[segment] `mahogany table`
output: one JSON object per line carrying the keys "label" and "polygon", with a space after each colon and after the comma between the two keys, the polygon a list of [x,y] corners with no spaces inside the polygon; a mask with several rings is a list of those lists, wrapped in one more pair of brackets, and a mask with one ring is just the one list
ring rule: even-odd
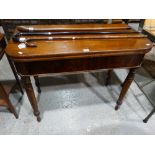
{"label": "mahogany table", "polygon": [[[51,40],[47,41],[36,41],[37,47],[27,47],[22,45],[18,42],[10,41],[6,49],[6,52],[9,58],[13,61],[15,66],[18,73],[21,77],[28,97],[33,109],[35,115],[38,121],[41,120],[37,102],[33,89],[30,78],[30,76],[36,76],[52,73],[62,73],[69,72],[86,71],[102,69],[109,69],[126,68],[130,69],[128,74],[122,86],[122,89],[116,104],[115,110],[118,110],[129,87],[134,78],[135,72],[137,68],[141,66],[142,61],[145,54],[152,49],[152,44],[145,36],[136,32],[125,24],[80,24],[78,25],[39,25],[35,26],[31,25],[29,30],[38,30],[43,31],[45,28],[52,32],[59,31],[65,32],[63,31],[92,31],[96,32],[100,31],[105,32],[115,32],[117,33],[95,34],[73,34],[53,35]],[[54,37],[62,38],[65,37],[71,37],[72,39],[61,39],[53,40]],[[24,36],[29,38],[32,36]],[[76,38],[80,37],[80,39]]]}

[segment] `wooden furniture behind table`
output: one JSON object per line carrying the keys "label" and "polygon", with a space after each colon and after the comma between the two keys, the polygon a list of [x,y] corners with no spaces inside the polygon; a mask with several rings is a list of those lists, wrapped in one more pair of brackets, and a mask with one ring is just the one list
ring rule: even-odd
{"label": "wooden furniture behind table", "polygon": [[[11,68],[14,75],[20,91],[23,95],[23,92],[21,84],[18,76],[17,73],[16,69],[13,63],[6,54],[7,58],[7,59],[9,63]],[[1,45],[0,50],[0,61],[5,53],[5,49],[7,45],[4,35],[0,33],[1,39],[0,45],[1,43],[0,47]]]}
{"label": "wooden furniture behind table", "polygon": [[153,41],[154,45],[155,43],[155,19],[147,19],[145,20],[144,21],[143,28],[142,29],[142,33],[146,34],[151,41]]}
{"label": "wooden furniture behind table", "polygon": [[[155,19],[146,19],[144,23],[143,29],[143,33],[149,36],[148,37],[152,42],[153,40],[154,46],[155,44]],[[147,123],[150,118],[155,112],[155,106],[150,113],[148,115],[143,121],[145,123]]]}
{"label": "wooden furniture behind table", "polygon": [[[11,89],[9,86],[6,90],[1,83],[0,81],[0,95],[2,99],[0,99],[0,106],[4,106],[8,108],[8,110],[14,114],[16,118],[18,118],[18,114],[16,113],[15,109],[11,103],[9,99],[9,93]],[[6,46],[6,42],[3,34],[0,33],[0,60],[1,60],[4,54],[4,50]],[[16,75],[17,77],[17,72]]]}
{"label": "wooden furniture behind table", "polygon": [[[147,35],[147,36],[153,43],[155,46],[155,20],[153,19],[144,19],[146,20],[142,20],[142,26],[141,24],[142,33],[146,35]],[[155,112],[155,106],[150,113],[148,115],[143,121],[145,123],[149,122],[148,121]]]}
{"label": "wooden furniture behind table", "polygon": [[[28,97],[33,109],[35,115],[38,121],[42,120],[41,119],[37,101],[33,89],[30,78],[30,76],[36,76],[51,73],[63,73],[67,72],[88,71],[102,69],[109,69],[126,68],[130,69],[129,73],[126,78],[122,86],[122,89],[116,104],[115,110],[118,110],[129,87],[134,78],[135,73],[136,69],[140,67],[144,56],[147,52],[151,50],[152,44],[145,36],[136,32],[129,27],[125,24],[81,24],[77,25],[41,25],[35,26],[31,25],[32,29],[41,28],[50,28],[50,31],[80,31],[84,29],[91,31],[97,31],[120,32],[127,31],[130,33],[118,34],[86,34],[82,35],[80,34],[80,38],[89,37],[98,37],[95,39],[76,39],[79,35],[70,35],[68,36],[74,38],[71,40],[63,40],[65,39],[46,41],[37,41],[37,47],[26,47],[19,50],[19,43],[11,40],[6,48],[6,52],[9,58],[14,62],[16,69],[18,73],[21,77]],[[59,35],[59,37],[63,37],[67,35]],[[32,36],[26,36],[30,38]]]}

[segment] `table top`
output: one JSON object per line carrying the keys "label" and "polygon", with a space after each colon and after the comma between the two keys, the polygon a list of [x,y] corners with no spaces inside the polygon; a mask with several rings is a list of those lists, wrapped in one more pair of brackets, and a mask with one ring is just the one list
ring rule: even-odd
{"label": "table top", "polygon": [[[80,35],[80,39],[75,39],[79,37],[79,35],[54,35],[54,37],[73,37],[74,39],[70,40],[59,40],[41,41],[37,41],[37,47],[29,47],[19,48],[20,43],[10,40],[8,45],[6,49],[6,53],[13,59],[17,61],[30,61],[50,59],[58,59],[82,57],[90,57],[112,55],[136,54],[143,54],[147,52],[152,48],[152,44],[144,35],[137,33],[130,33],[126,34],[88,34]],[[38,30],[44,31],[44,29],[49,29],[49,31],[86,31],[84,30],[91,31],[107,31],[114,32],[112,31],[120,32],[125,29],[125,31],[134,32],[128,25],[124,24],[78,24],[74,25],[35,25],[25,26],[28,28],[32,28]],[[30,38],[30,36],[26,36],[25,38]],[[14,31],[17,32],[17,30]]]}

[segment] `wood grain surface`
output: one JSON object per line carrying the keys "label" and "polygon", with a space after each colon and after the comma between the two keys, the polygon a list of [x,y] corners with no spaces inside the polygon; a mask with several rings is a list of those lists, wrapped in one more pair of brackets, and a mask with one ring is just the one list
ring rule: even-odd
{"label": "wood grain surface", "polygon": [[[64,40],[44,41],[37,41],[37,47],[31,48],[33,47],[28,47],[20,49],[19,47],[19,43],[14,42],[11,40],[8,45],[6,49],[6,53],[13,59],[16,61],[32,61],[54,59],[75,58],[84,57],[110,55],[115,55],[139,53],[140,54],[148,52],[152,47],[152,45],[150,41],[141,34],[137,33],[132,33],[130,34],[109,34],[103,35],[104,34],[75,35],[59,35],[59,37],[71,37],[75,38],[79,36],[83,38],[83,39]],[[81,24],[77,25],[60,25],[34,26],[29,26],[27,27],[40,28],[48,28],[66,30],[80,29],[84,28],[96,30],[101,29],[109,29],[110,31],[123,31],[124,28],[127,28],[127,30],[133,32],[131,31],[135,31],[129,27],[125,24]],[[88,39],[90,37],[97,37],[92,39]],[[56,35],[52,37],[58,37],[58,35]],[[116,39],[112,38],[110,37],[117,37]],[[83,37],[87,37],[87,39],[86,39]],[[114,29],[119,28],[118,30]],[[31,36],[26,36],[29,37]],[[126,36],[125,38],[123,37]]]}

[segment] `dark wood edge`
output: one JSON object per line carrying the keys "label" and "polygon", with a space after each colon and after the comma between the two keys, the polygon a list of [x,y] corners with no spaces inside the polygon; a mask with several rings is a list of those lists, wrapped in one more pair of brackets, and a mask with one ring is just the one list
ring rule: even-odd
{"label": "dark wood edge", "polygon": [[133,51],[132,49],[130,50],[122,50],[121,53],[119,49],[118,52],[115,49],[115,52],[117,52],[117,53],[114,53],[114,51],[109,51],[108,51],[104,53],[100,54],[100,52],[86,53],[85,54],[81,53],[77,53],[73,55],[67,55],[65,56],[64,54],[55,56],[50,55],[42,56],[42,54],[39,58],[39,56],[35,56],[27,57],[26,56],[22,57],[17,57],[11,56],[7,54],[10,58],[11,59],[13,60],[11,61],[20,62],[24,62],[37,61],[54,60],[70,59],[83,58],[89,58],[94,57],[92,58],[98,57],[105,56],[103,57],[110,56],[114,56],[135,54],[135,52],[139,52],[136,54],[144,54],[148,52],[152,49],[153,45],[152,44],[149,48],[143,49],[138,49]]}
{"label": "dark wood edge", "polygon": [[81,71],[69,72],[55,73],[50,73],[36,74],[31,75],[30,73],[30,75],[26,74],[27,75],[18,73],[19,76],[23,77],[24,75],[24,77],[37,76],[45,76],[49,75],[53,76],[66,75],[77,74],[89,72],[99,72],[105,70],[121,69],[126,69],[137,68],[141,67],[141,63],[140,65],[129,67],[123,67],[109,68],[93,70],[87,70]]}

